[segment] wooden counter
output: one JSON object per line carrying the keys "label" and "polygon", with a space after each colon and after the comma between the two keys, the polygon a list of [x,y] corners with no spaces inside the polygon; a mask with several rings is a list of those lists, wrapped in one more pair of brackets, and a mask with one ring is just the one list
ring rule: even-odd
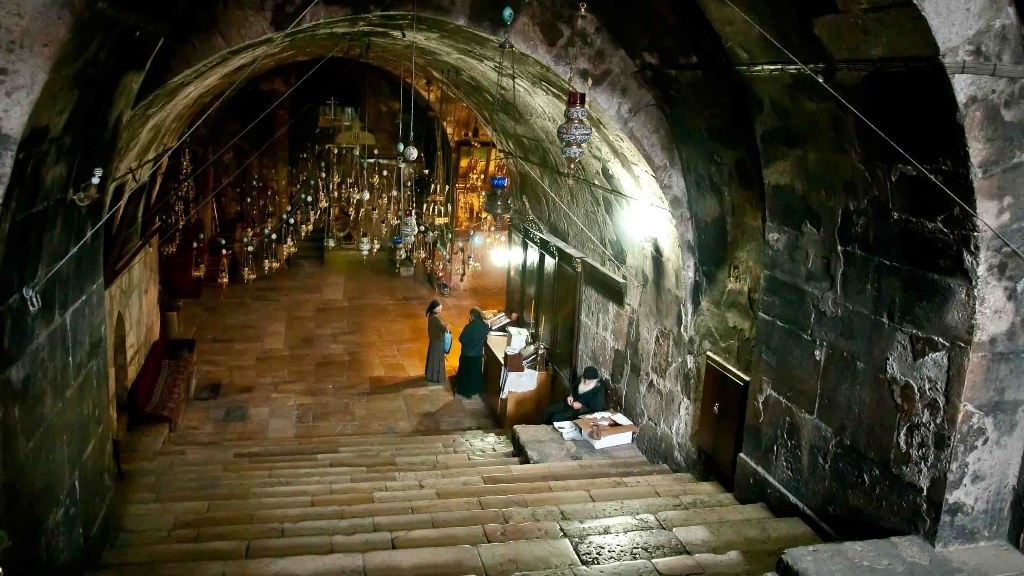
{"label": "wooden counter", "polygon": [[550,401],[550,376],[546,370],[537,373],[535,388],[527,391],[509,392],[505,398],[501,398],[504,361],[504,350],[507,344],[507,335],[489,335],[484,350],[484,389],[481,396],[484,402],[494,415],[499,426],[506,428],[519,424],[537,424],[541,422],[544,410]]}

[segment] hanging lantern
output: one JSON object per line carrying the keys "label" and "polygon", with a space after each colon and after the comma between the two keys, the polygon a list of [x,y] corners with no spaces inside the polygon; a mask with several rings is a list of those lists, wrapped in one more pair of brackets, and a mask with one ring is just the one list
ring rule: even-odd
{"label": "hanging lantern", "polygon": [[485,211],[495,217],[507,215],[511,213],[511,205],[509,201],[508,180],[508,176],[492,176],[490,190],[486,195],[484,207]]}
{"label": "hanging lantern", "polygon": [[192,274],[193,278],[202,278],[205,274],[205,257],[200,249],[201,243],[199,242],[193,242],[193,259]]}
{"label": "hanging lantern", "polygon": [[221,251],[222,257],[221,255],[220,265],[218,273],[218,283],[223,289],[229,284],[229,277],[228,266],[229,262],[227,254],[227,250],[223,249]]}
{"label": "hanging lantern", "polygon": [[567,160],[570,172],[573,172],[584,153],[584,146],[590,141],[592,134],[592,129],[587,121],[586,94],[581,92],[571,91],[567,99],[567,104],[564,115],[566,121],[557,127],[557,135],[562,144],[562,155]]}
{"label": "hanging lantern", "polygon": [[409,162],[414,162],[418,159],[419,155],[419,151],[414,144],[410,143],[404,147],[404,149],[402,152],[404,158]]}
{"label": "hanging lantern", "polygon": [[400,228],[402,239],[405,243],[409,244],[413,243],[417,232],[417,224],[414,211],[411,208],[406,210]]}
{"label": "hanging lantern", "polygon": [[358,248],[363,258],[364,262],[369,254],[371,247],[370,239],[364,231],[360,237]]}

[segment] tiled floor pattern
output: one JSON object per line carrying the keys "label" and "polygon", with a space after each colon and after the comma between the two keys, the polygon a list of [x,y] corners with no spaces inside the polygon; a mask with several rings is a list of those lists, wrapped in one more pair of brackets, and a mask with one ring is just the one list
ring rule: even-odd
{"label": "tiled floor pattern", "polygon": [[[419,270],[416,277],[399,277],[381,255],[364,263],[356,252],[331,252],[325,266],[298,260],[292,268],[252,283],[232,285],[225,290],[207,288],[201,300],[185,302],[181,324],[197,338],[198,389],[210,384],[221,384],[220,397],[210,401],[192,401],[172,438],[188,441],[197,436],[217,436],[226,440],[451,430],[494,427],[480,400],[466,401],[454,397],[449,386],[428,386],[423,376],[426,345],[425,305],[436,295]],[[448,357],[449,374],[455,373],[459,351],[457,337],[468,316],[468,307],[495,308],[503,306],[504,292],[493,284],[475,290],[471,287],[443,299],[443,317],[449,322],[456,340]]]}

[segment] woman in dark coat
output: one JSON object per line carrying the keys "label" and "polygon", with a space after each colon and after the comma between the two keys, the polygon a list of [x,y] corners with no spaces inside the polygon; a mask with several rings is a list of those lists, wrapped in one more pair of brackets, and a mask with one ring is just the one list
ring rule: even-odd
{"label": "woman in dark coat", "polygon": [[426,316],[428,320],[428,348],[425,365],[425,376],[428,383],[437,384],[444,382],[446,378],[445,355],[444,343],[445,335],[448,330],[447,324],[442,320],[439,314],[442,309],[441,302],[434,298],[426,309]]}
{"label": "woman in dark coat", "polygon": [[598,371],[594,366],[589,366],[584,369],[582,377],[573,394],[566,397],[564,402],[554,404],[545,409],[544,416],[544,423],[549,424],[558,421],[574,420],[582,415],[603,410],[605,406],[605,398],[606,392],[604,384],[600,380]]}
{"label": "woman in dark coat", "polygon": [[483,319],[482,312],[474,306],[469,312],[470,320],[459,336],[461,351],[456,379],[456,393],[468,398],[481,392],[484,384],[482,368],[482,358],[483,350],[489,330],[489,326]]}

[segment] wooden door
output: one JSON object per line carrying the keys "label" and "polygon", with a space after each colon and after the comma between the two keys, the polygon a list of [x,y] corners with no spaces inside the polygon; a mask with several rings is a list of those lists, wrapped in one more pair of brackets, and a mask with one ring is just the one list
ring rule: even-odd
{"label": "wooden door", "polygon": [[719,481],[729,489],[733,487],[737,457],[742,449],[742,437],[749,383],[749,378],[712,353],[707,353],[706,358],[701,407],[697,435],[697,442],[700,458]]}

